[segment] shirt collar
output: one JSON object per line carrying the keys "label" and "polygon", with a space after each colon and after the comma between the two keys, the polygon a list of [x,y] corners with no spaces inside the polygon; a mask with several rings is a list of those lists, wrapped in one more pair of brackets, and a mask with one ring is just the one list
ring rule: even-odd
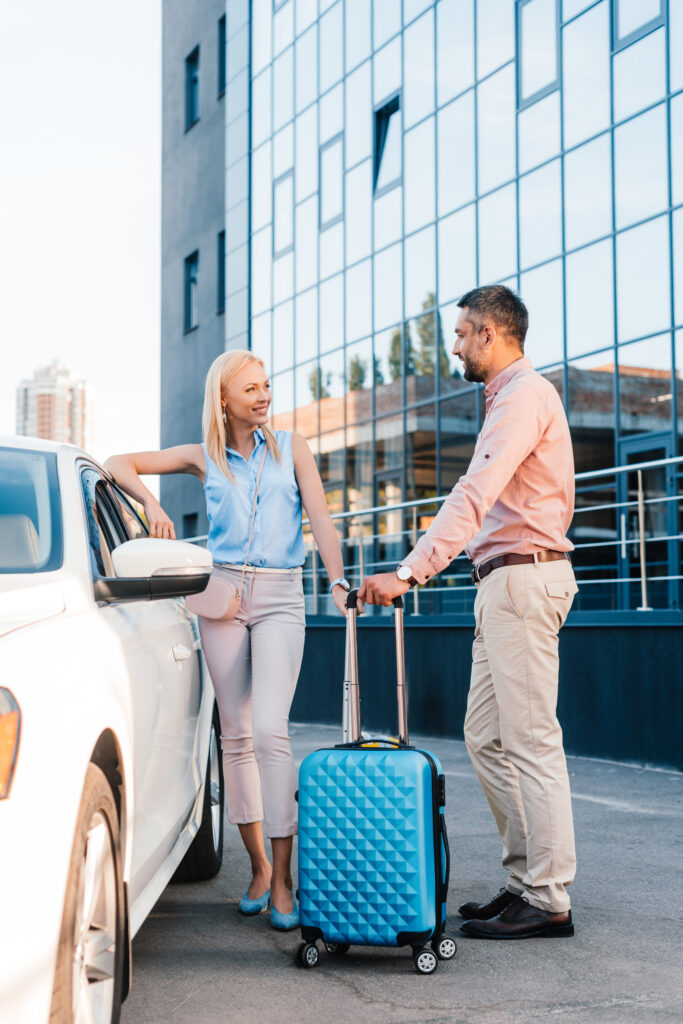
{"label": "shirt collar", "polygon": [[489,398],[496,394],[515,376],[521,371],[531,367],[531,362],[528,357],[522,356],[511,363],[507,366],[491,381],[485,386],[485,394]]}

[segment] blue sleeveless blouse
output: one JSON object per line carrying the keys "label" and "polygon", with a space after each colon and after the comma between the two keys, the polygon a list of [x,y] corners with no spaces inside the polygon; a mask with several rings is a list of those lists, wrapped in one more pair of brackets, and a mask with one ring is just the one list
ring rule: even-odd
{"label": "blue sleeveless blouse", "polygon": [[[268,451],[260,480],[252,539],[248,555],[248,565],[269,568],[293,568],[303,565],[305,556],[302,527],[302,503],[294,469],[291,432],[281,430],[275,432],[282,459],[279,465]],[[226,448],[227,463],[236,480],[232,484],[208,455],[206,445],[202,443],[207,469],[204,487],[209,527],[207,547],[216,563],[244,564],[256,481],[266,442],[262,431],[258,429],[254,433],[255,448],[248,460],[231,448]]]}

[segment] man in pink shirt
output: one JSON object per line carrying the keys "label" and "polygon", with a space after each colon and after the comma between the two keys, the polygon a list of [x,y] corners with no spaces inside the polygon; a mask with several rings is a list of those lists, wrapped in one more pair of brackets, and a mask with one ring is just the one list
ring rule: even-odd
{"label": "man in pink shirt", "polygon": [[464,729],[466,745],[501,835],[507,885],[485,905],[469,901],[460,907],[465,934],[481,938],[516,938],[572,935],[574,931],[567,889],[574,877],[576,865],[570,791],[561,731],[556,715],[558,675],[558,633],[565,620],[577,588],[568,552],[574,547],[566,536],[574,512],[574,470],[571,438],[562,403],[553,385],[534,371],[523,350],[529,316],[521,299],[503,285],[476,288],[461,298],[453,351],[463,362],[465,380],[485,384],[486,414],[467,473],[459,479],[427,531],[396,571],[367,578],[358,594],[367,603],[389,605],[393,598],[442,571],[464,548],[474,564],[473,578],[477,588],[472,671]]}

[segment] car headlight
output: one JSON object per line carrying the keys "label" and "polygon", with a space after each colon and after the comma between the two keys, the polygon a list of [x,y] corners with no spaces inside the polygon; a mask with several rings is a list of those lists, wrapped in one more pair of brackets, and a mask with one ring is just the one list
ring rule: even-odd
{"label": "car headlight", "polygon": [[0,800],[8,797],[16,763],[21,726],[21,714],[19,706],[12,693],[4,687],[0,687]]}

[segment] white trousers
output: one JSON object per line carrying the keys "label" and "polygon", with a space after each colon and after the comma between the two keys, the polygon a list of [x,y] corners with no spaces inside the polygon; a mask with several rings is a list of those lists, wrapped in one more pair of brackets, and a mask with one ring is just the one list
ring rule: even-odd
{"label": "white trousers", "polygon": [[560,726],[556,716],[558,677],[558,636],[578,588],[569,561],[563,560],[508,566],[491,571],[478,586],[475,608],[476,624],[470,687],[464,732],[467,748],[503,841],[503,865],[508,873],[508,890],[525,896],[531,905],[553,912],[563,912],[571,906],[566,889],[575,876],[576,863],[570,789]]}
{"label": "white trousers", "polygon": [[[301,569],[292,569],[290,573],[246,573],[240,611],[235,619],[225,622],[200,618],[199,623],[203,648],[216,695],[221,723],[221,735],[228,818],[232,824],[245,824],[263,820],[268,838],[292,837],[297,831],[297,807],[295,799],[297,776],[288,734],[289,713],[302,661],[305,627],[304,599]],[[224,577],[239,586],[240,571],[223,569]]]}

